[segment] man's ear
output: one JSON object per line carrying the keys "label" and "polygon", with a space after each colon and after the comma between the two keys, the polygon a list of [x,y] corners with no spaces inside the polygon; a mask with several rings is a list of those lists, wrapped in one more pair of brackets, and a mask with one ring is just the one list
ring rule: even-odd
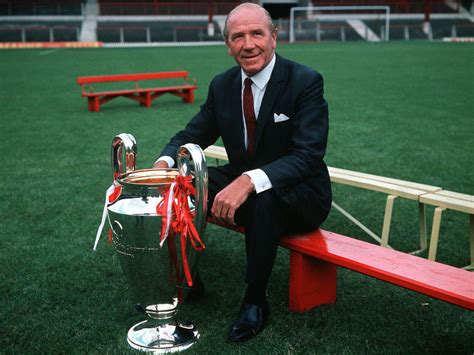
{"label": "man's ear", "polygon": [[279,30],[275,29],[273,34],[272,35],[272,48],[275,49],[276,49],[277,45],[277,37],[278,31]]}
{"label": "man's ear", "polygon": [[231,49],[229,45],[228,40],[225,40],[225,43],[227,47],[228,54],[229,56],[233,56],[231,52]]}

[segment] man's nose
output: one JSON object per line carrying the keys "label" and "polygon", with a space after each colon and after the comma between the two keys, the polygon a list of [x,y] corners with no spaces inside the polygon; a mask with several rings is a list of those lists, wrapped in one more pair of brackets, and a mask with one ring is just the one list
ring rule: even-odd
{"label": "man's nose", "polygon": [[249,50],[253,49],[255,45],[253,38],[249,35],[246,35],[244,38],[244,49]]}

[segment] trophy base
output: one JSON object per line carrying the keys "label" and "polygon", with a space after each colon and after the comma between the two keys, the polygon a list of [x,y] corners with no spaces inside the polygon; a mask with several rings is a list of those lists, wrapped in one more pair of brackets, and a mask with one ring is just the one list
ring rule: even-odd
{"label": "trophy base", "polygon": [[130,328],[128,332],[127,339],[130,346],[141,351],[157,353],[166,353],[177,352],[185,350],[192,346],[199,339],[199,334],[193,323],[183,324],[177,322],[173,319],[168,320],[168,323],[158,322],[156,320],[150,319],[139,323]]}

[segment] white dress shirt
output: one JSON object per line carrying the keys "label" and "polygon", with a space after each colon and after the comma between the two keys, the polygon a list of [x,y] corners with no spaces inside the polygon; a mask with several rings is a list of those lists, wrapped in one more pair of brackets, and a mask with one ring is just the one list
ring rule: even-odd
{"label": "white dress shirt", "polygon": [[[253,97],[255,116],[258,120],[258,116],[263,98],[275,64],[276,57],[275,54],[270,62],[263,70],[251,77],[252,82],[251,86]],[[268,177],[264,171],[260,169],[255,169],[242,173],[245,175],[249,176],[254,184],[256,193],[263,192],[273,187]],[[244,128],[244,139],[245,145],[247,148],[247,135],[244,111],[242,105],[242,117]],[[243,104],[244,81],[248,76],[242,71],[242,89],[241,93],[242,97],[242,102]]]}
{"label": "white dress shirt", "polygon": [[[252,86],[251,86],[253,97],[255,116],[258,120],[258,116],[263,98],[275,64],[276,57],[275,54],[270,62],[263,70],[251,77],[252,81]],[[256,193],[259,193],[270,189],[273,187],[268,177],[264,171],[260,169],[254,169],[243,173],[243,175],[249,176],[254,185]],[[166,161],[171,169],[176,163],[173,158],[168,156],[162,156],[156,161]],[[244,129],[244,139],[245,147],[247,147],[247,135],[245,119],[243,107],[242,108],[242,117]],[[242,84],[241,97],[243,102],[244,80],[248,77],[242,70]]]}

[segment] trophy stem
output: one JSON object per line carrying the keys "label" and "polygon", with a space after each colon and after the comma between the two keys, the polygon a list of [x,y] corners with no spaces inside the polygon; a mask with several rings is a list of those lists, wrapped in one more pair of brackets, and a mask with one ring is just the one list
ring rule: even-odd
{"label": "trophy stem", "polygon": [[182,351],[192,346],[199,339],[199,334],[194,324],[190,323],[185,324],[177,322],[174,318],[164,320],[150,319],[139,323],[130,328],[127,336],[128,344],[132,347],[140,351],[151,352],[158,354]]}
{"label": "trophy stem", "polygon": [[148,305],[144,310],[145,312],[150,318],[158,320],[166,320],[174,318],[178,310],[177,305],[178,307],[178,299],[179,298],[175,297],[172,299],[173,303],[165,303]]}

